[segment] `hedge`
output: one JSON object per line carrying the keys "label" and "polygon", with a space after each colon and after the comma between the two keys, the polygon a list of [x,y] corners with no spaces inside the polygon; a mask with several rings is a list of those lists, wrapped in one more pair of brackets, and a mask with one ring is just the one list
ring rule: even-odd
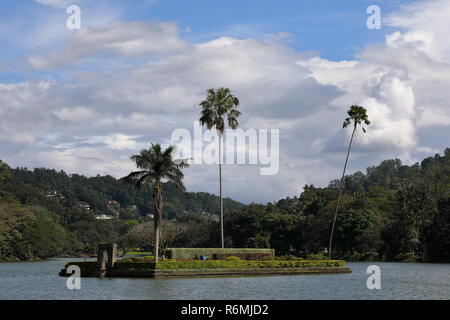
{"label": "hedge", "polygon": [[153,256],[144,256],[146,257],[138,258],[139,257],[126,258],[118,261],[125,262],[135,262],[139,263],[148,262],[154,262],[155,260]]}
{"label": "hedge", "polygon": [[264,260],[273,259],[273,255],[270,253],[220,253],[216,254],[213,254],[213,259],[216,260],[225,260],[230,257],[236,257],[243,260]]}
{"label": "hedge", "polygon": [[[345,267],[345,261],[341,260],[314,260],[292,261],[281,261],[277,260],[267,261],[258,261],[240,260],[236,261],[210,260],[205,261],[197,260],[186,261],[165,260],[158,262],[125,262],[119,261],[115,262],[112,273],[133,276],[143,272],[146,273],[156,270],[182,270],[233,269],[237,270],[242,269],[252,269],[256,270],[261,269],[273,269],[282,268],[287,269],[310,268]],[[79,266],[82,272],[82,276],[96,276],[96,272],[97,262],[71,262],[66,264],[66,268],[71,265],[75,265]]]}
{"label": "hedge", "polygon": [[323,267],[341,267],[345,266],[345,261],[341,260],[323,260],[283,261],[250,261],[246,260],[234,261],[209,260],[205,261],[163,261],[156,263],[156,268],[159,269],[250,269],[273,268],[300,268]]}
{"label": "hedge", "polygon": [[186,260],[193,259],[194,256],[200,257],[201,256],[205,256],[209,259],[213,259],[215,254],[216,255],[226,254],[238,256],[241,254],[262,254],[269,255],[273,257],[275,254],[274,249],[264,249],[242,248],[180,248],[168,248],[165,252],[166,258],[177,259],[184,259]]}

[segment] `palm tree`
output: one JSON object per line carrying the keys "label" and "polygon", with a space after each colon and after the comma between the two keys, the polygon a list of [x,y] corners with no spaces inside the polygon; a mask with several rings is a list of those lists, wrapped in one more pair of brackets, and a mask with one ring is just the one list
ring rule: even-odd
{"label": "palm tree", "polygon": [[184,175],[180,169],[188,167],[187,162],[174,160],[172,156],[175,149],[174,145],[162,150],[161,145],[152,143],[150,148],[141,150],[140,154],[131,156],[131,160],[135,162],[136,166],[142,170],[131,173],[127,176],[121,179],[126,182],[133,182],[138,189],[143,190],[147,190],[151,187],[153,188],[154,210],[154,254],[156,263],[159,259],[159,246],[160,230],[163,208],[162,190],[163,186],[162,182],[167,181],[171,182],[185,191],[183,181]]}
{"label": "palm tree", "polygon": [[205,124],[210,131],[214,126],[219,136],[219,173],[220,195],[220,207],[221,247],[224,248],[223,212],[222,182],[221,153],[222,138],[225,128],[225,119],[227,122],[229,127],[234,130],[238,128],[239,125],[238,118],[241,114],[237,109],[239,102],[238,98],[232,95],[230,88],[222,88],[216,89],[212,88],[207,90],[207,99],[200,103],[201,108],[202,106],[201,116],[199,120],[203,127]]}
{"label": "palm tree", "polygon": [[353,130],[350,141],[344,167],[342,176],[340,182],[339,194],[337,199],[334,217],[331,232],[329,244],[329,259],[331,259],[331,251],[333,235],[339,206],[340,199],[342,194],[343,184],[344,179],[347,165],[352,144],[355,133],[358,126],[360,126],[365,134],[366,130],[363,126],[363,124],[370,125],[371,122],[368,120],[367,111],[363,106],[352,105],[348,111],[348,118],[346,118],[343,124],[343,129],[353,125]]}

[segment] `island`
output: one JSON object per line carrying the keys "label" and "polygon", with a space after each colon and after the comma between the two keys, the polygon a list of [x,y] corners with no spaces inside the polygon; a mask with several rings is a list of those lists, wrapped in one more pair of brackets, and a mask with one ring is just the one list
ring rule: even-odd
{"label": "island", "polygon": [[121,277],[130,278],[134,277],[143,278],[197,277],[240,276],[302,275],[309,274],[337,274],[350,273],[351,269],[346,266],[344,260],[305,260],[301,258],[292,258],[292,260],[279,260],[275,255],[274,249],[228,248],[170,248],[165,250],[164,258],[156,262],[153,257],[126,258],[121,260],[117,260],[117,246],[113,244],[99,246],[97,261],[68,262],[58,275],[67,277],[73,275],[74,265],[81,270],[81,277]]}

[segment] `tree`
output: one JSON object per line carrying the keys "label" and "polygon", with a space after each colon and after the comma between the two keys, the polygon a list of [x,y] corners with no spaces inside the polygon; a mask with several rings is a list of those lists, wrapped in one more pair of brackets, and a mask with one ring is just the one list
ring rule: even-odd
{"label": "tree", "polygon": [[[149,221],[138,225],[133,228],[123,237],[122,242],[123,242],[122,246],[126,248],[137,247],[146,247],[148,246],[155,247],[155,240],[156,238],[154,232],[154,222]],[[182,238],[187,228],[186,224],[166,220],[160,224],[161,230],[159,240],[159,248],[162,252],[169,247],[176,245],[176,240]]]}
{"label": "tree", "polygon": [[10,177],[10,169],[8,165],[1,160],[0,161],[0,199],[2,196],[1,187],[1,183],[5,180]]}
{"label": "tree", "polygon": [[221,247],[224,248],[223,214],[222,180],[221,159],[221,150],[222,138],[225,128],[225,117],[229,127],[234,130],[238,128],[239,125],[238,118],[241,114],[237,109],[239,102],[238,98],[232,95],[230,88],[222,88],[216,89],[212,88],[207,90],[207,99],[200,103],[201,108],[202,106],[201,116],[199,120],[203,127],[205,124],[209,130],[215,128],[219,136],[219,173],[220,195],[220,205]]}
{"label": "tree", "polygon": [[370,125],[371,122],[368,120],[367,111],[363,106],[352,105],[348,111],[348,116],[345,120],[343,124],[343,129],[353,125],[353,129],[346,158],[342,176],[340,182],[339,193],[336,205],[334,217],[331,232],[329,244],[329,257],[331,260],[331,251],[333,236],[339,205],[340,200],[344,183],[345,174],[351,148],[354,136],[356,132],[357,127],[361,126],[364,133],[367,131],[363,126],[363,124]]}
{"label": "tree", "polygon": [[160,144],[151,144],[151,148],[141,150],[140,155],[133,155],[131,159],[141,171],[132,172],[122,179],[126,182],[134,182],[136,187],[142,190],[149,189],[152,185],[153,189],[154,209],[154,251],[155,261],[158,261],[159,253],[159,245],[160,229],[163,210],[162,187],[163,179],[171,182],[183,190],[185,190],[183,182],[184,175],[181,170],[189,165],[183,161],[177,161],[172,158],[175,146],[170,146],[163,151]]}
{"label": "tree", "polygon": [[1,159],[0,162],[0,182],[5,179],[7,179],[10,175],[10,169],[8,165],[4,162]]}

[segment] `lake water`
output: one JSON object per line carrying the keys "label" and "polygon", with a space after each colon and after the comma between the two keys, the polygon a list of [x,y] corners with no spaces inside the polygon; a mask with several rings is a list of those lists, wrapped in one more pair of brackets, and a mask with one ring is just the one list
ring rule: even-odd
{"label": "lake water", "polygon": [[[401,299],[450,299],[450,264],[395,263],[347,263],[353,272],[349,274],[335,275],[308,275],[261,277],[198,278],[184,279],[115,279],[81,278],[81,290],[69,290],[66,286],[67,279],[57,276],[65,263],[77,259],[54,259],[40,262],[28,262],[0,263],[0,299],[116,299],[137,299],[158,300],[185,299],[196,300],[253,299],[257,300],[274,299],[300,300],[313,299],[380,299],[384,300]],[[369,290],[366,285],[367,277],[367,267],[372,264],[378,265],[381,269],[381,290]]]}

